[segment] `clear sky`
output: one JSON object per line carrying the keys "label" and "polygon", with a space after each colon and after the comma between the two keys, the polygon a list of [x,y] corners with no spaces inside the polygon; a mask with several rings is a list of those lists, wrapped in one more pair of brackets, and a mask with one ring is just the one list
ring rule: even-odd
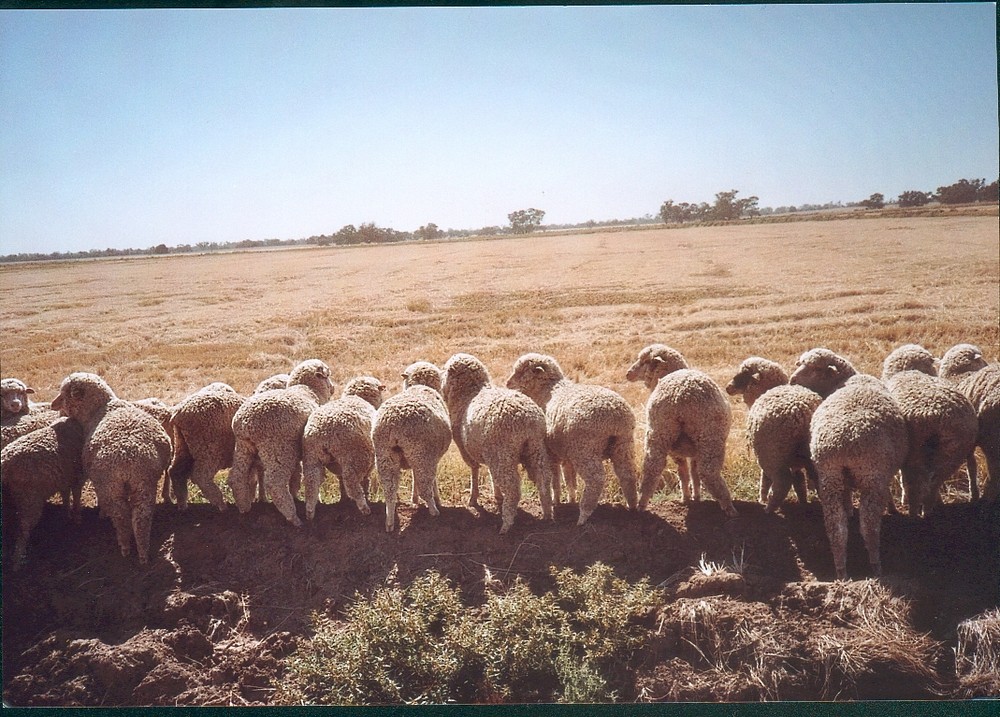
{"label": "clear sky", "polygon": [[712,202],[716,192],[734,189],[759,196],[761,206],[860,200],[880,191],[888,200],[909,189],[929,191],[962,178],[995,180],[999,172],[995,3],[945,4],[344,9],[0,11],[0,254],[276,238],[302,238],[368,222],[407,232],[431,221],[444,229],[505,225],[510,211],[531,207],[546,210],[545,223],[568,223],[656,214],[663,200]]}

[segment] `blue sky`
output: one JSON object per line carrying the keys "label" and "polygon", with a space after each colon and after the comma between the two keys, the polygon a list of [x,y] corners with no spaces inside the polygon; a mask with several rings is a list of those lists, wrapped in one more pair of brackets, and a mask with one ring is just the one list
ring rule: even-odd
{"label": "blue sky", "polygon": [[664,200],[711,202],[716,192],[732,189],[759,196],[761,206],[860,200],[877,191],[891,198],[908,189],[930,191],[963,178],[998,178],[998,140],[995,3],[765,6],[699,6],[66,11],[0,10],[0,254],[274,238],[301,238],[367,222],[408,231],[432,221],[444,229],[506,225],[508,212],[533,206],[545,210],[547,224],[654,215]]}

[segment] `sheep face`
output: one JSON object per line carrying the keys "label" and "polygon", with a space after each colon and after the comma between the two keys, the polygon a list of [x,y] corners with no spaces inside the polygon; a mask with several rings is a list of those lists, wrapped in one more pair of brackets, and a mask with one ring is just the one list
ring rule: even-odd
{"label": "sheep face", "polygon": [[907,344],[896,349],[887,356],[883,363],[882,381],[887,380],[897,373],[908,370],[916,370],[931,376],[938,376],[937,361],[930,352],[923,347],[915,344]]}
{"label": "sheep face", "polygon": [[403,388],[405,389],[415,385],[423,385],[431,388],[439,392],[442,392],[442,372],[434,364],[424,361],[417,361],[406,368],[401,374],[404,381]]}
{"label": "sheep face", "polygon": [[803,353],[797,361],[795,370],[789,380],[791,384],[804,386],[826,397],[842,385],[856,372],[849,362],[828,349],[818,348]]}
{"label": "sheep face", "polygon": [[85,373],[75,373],[64,379],[61,385],[59,394],[52,402],[52,408],[59,411],[64,416],[73,418],[86,425],[90,419],[116,397],[109,385],[101,378],[95,374]]}
{"label": "sheep face", "polygon": [[974,372],[986,367],[987,363],[983,356],[982,352],[977,346],[970,344],[958,344],[947,351],[941,359],[939,369],[941,378],[952,378],[962,374]]}
{"label": "sheep face", "polygon": [[469,399],[491,383],[489,374],[484,364],[477,358],[468,354],[460,353],[452,356],[445,365],[442,386],[442,394],[446,402],[450,406],[464,397]]}
{"label": "sheep face", "polygon": [[556,360],[550,356],[534,353],[530,353],[522,356],[515,362],[511,376],[506,380],[506,387],[518,390],[539,402],[545,403],[554,386],[564,379],[564,375]]}
{"label": "sheep face", "polygon": [[361,398],[377,409],[381,406],[383,398],[383,393],[387,387],[375,377],[366,376],[352,379],[346,384],[342,392],[343,397],[354,395]]}
{"label": "sheep face", "polygon": [[289,384],[290,378],[289,374],[277,374],[262,380],[255,389],[254,394],[262,393],[269,390],[286,388]]}
{"label": "sheep face", "polygon": [[9,378],[0,381],[0,405],[2,405],[2,417],[18,415],[27,412],[29,403],[28,398],[28,394],[33,394],[34,390],[18,379]]}
{"label": "sheep face", "polygon": [[650,391],[655,388],[660,378],[681,369],[688,368],[687,362],[679,352],[665,345],[659,344],[654,344],[642,349],[637,359],[627,371],[626,378],[630,381],[642,381]]}
{"label": "sheep face", "polygon": [[739,395],[743,395],[746,390],[761,379],[761,373],[755,366],[744,361],[737,373],[725,387],[726,393],[732,396]]}
{"label": "sheep face", "polygon": [[298,364],[292,371],[290,375],[289,386],[296,385],[304,385],[310,388],[316,395],[320,403],[324,403],[329,400],[333,392],[333,386],[329,367],[323,362],[317,359],[309,359]]}

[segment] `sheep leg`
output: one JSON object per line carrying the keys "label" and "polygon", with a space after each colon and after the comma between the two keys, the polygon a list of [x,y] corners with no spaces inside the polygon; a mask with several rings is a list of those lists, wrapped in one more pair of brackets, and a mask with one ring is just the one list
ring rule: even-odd
{"label": "sheep leg", "polygon": [[864,491],[861,496],[859,514],[860,530],[867,550],[872,571],[876,577],[881,577],[880,544],[880,532],[882,515],[887,501],[890,497],[888,483],[881,483],[876,476],[870,476],[866,480],[862,480],[860,484],[869,486],[869,490]]}
{"label": "sheep leg", "polygon": [[691,497],[694,502],[699,502],[701,499],[701,491],[702,483],[699,472],[699,460],[691,457],[689,474],[691,482]]}
{"label": "sheep leg", "polygon": [[30,535],[32,531],[41,519],[44,505],[44,501],[38,501],[27,498],[17,504],[18,511],[19,531],[15,546],[13,570],[17,570],[22,567],[26,559],[26,553]]}
{"label": "sheep leg", "polygon": [[612,465],[628,508],[633,511],[637,505],[637,497],[638,479],[636,467],[634,444],[630,436],[623,437],[617,439],[612,447],[610,454]]}
{"label": "sheep leg", "polygon": [[[219,469],[216,465],[202,461],[196,461],[190,475],[190,481],[198,486],[203,496],[218,510],[223,512],[226,508],[226,502],[221,490],[215,482],[215,476]],[[178,507],[182,506],[179,500]],[[184,503],[186,507],[186,498]]]}
{"label": "sheep leg", "polygon": [[986,501],[996,501],[1000,496],[1000,446],[996,445],[985,447],[984,453],[986,457],[988,476],[982,490],[982,499]]}
{"label": "sheep leg", "polygon": [[343,466],[343,474],[342,481],[347,498],[353,501],[362,515],[370,515],[371,510],[366,498],[368,482],[368,476],[371,465],[357,466],[348,461]]}
{"label": "sheep leg", "polygon": [[299,494],[303,481],[300,461],[297,459],[295,467],[288,482],[290,495],[294,500]]}
{"label": "sheep leg", "polygon": [[794,478],[790,469],[784,467],[771,473],[768,481],[771,487],[770,495],[765,508],[765,513],[772,513],[783,503],[793,485]]}
{"label": "sheep leg", "polygon": [[978,481],[978,466],[974,449],[966,461],[967,471],[969,483],[970,497],[970,502],[974,502],[979,500],[980,496]]}
{"label": "sheep leg", "polygon": [[806,475],[804,471],[796,470],[792,472],[792,483],[799,505],[808,505],[808,495]]}
{"label": "sheep leg", "polygon": [[[821,501],[826,532],[831,549],[836,573],[838,580],[847,580],[846,560],[847,552],[848,526],[848,514],[845,509],[844,492],[849,495],[849,491],[824,490],[821,494]],[[825,477],[821,473],[820,480],[821,489],[826,482],[839,482],[840,476]]]}
{"label": "sheep leg", "polygon": [[904,501],[909,515],[919,517],[922,512],[926,499],[925,492],[928,487],[925,472],[920,468],[913,466],[903,466],[902,471],[902,482],[905,494]]}
{"label": "sheep leg", "polygon": [[325,466],[319,458],[313,455],[304,455],[302,461],[303,477],[305,496],[306,519],[310,521],[314,519],[319,496],[320,487],[325,479]]}
{"label": "sheep leg", "polygon": [[130,518],[122,512],[122,508],[116,506],[113,512],[109,511],[122,557],[127,557],[130,553],[133,534]]}
{"label": "sheep leg", "polygon": [[766,505],[768,501],[768,494],[771,488],[771,481],[766,471],[761,470],[759,484],[759,502]]}
{"label": "sheep leg", "polygon": [[647,442],[642,469],[642,478],[638,503],[638,510],[645,510],[650,499],[658,487],[663,471],[666,466],[667,454]]}
{"label": "sheep leg", "polygon": [[584,483],[584,487],[580,502],[580,510],[577,525],[583,525],[595,509],[604,491],[605,477],[603,465],[599,459],[587,459],[577,464]]}
{"label": "sheep leg", "polygon": [[296,527],[300,526],[301,522],[297,515],[292,490],[292,482],[298,483],[301,478],[299,470],[299,457],[292,452],[276,452],[261,457],[264,465],[264,480],[268,496],[273,504],[286,519]]}
{"label": "sheep leg", "polygon": [[414,489],[418,496],[427,506],[432,516],[438,516],[440,512],[435,500],[436,486],[436,461],[425,456],[419,456],[410,461],[413,474]]}
{"label": "sheep leg", "polygon": [[149,551],[151,535],[152,515],[152,510],[151,506],[145,505],[136,505],[132,507],[131,516],[131,522],[132,532],[136,543],[138,560],[141,565],[146,565],[149,560]]}
{"label": "sheep leg", "polygon": [[490,468],[495,488],[501,486],[500,508],[502,519],[500,534],[506,534],[514,523],[521,495],[520,484],[520,476],[515,463],[505,464]]}
{"label": "sheep leg", "polygon": [[182,432],[175,427],[173,431],[174,435],[174,454],[170,465],[167,471],[167,478],[164,482],[162,493],[163,502],[169,502],[169,495],[171,487],[179,510],[186,510],[188,499],[188,477],[194,465],[194,459]]}
{"label": "sheep leg", "polygon": [[[577,503],[578,499],[577,482],[577,473],[576,466],[570,461],[562,461],[561,466],[562,482],[565,482],[567,501],[569,504]],[[553,491],[553,496],[555,501],[561,502],[562,488],[559,477],[560,472],[558,463],[556,463],[557,468],[554,472]]]}
{"label": "sheep leg", "polygon": [[72,500],[71,520],[78,525],[81,521],[81,512],[82,482],[77,482],[71,487]]}
{"label": "sheep leg", "polygon": [[[553,496],[553,478],[558,474],[558,464],[554,462],[543,442],[536,442],[530,439],[525,445],[522,451],[521,462],[524,466],[529,478],[537,487],[544,520],[549,520],[553,518],[552,500]],[[518,476],[517,485],[517,502],[520,498],[520,480]],[[517,475],[516,465],[513,473]]]}
{"label": "sheep leg", "polygon": [[[249,513],[254,497],[254,490],[258,482],[255,477],[259,467],[256,448],[251,442],[237,438],[235,445],[232,465],[227,476],[227,481],[232,491],[237,508],[241,514]],[[261,483],[263,478],[258,477]]]}
{"label": "sheep leg", "polygon": [[387,533],[393,531],[395,525],[401,469],[400,463],[392,452],[388,455],[376,455],[376,468],[385,498],[385,529]]}
{"label": "sheep leg", "polygon": [[692,500],[692,489],[691,489],[693,478],[692,471],[688,459],[684,457],[675,457],[678,470],[679,479],[682,495],[682,501],[689,504]]}
{"label": "sheep leg", "polygon": [[[703,483],[708,491],[718,502],[722,510],[729,518],[737,517],[737,512],[733,504],[728,487],[722,475],[722,470],[724,459],[724,453],[717,453],[704,456],[693,463],[693,477],[697,497],[697,487]],[[790,486],[790,478],[779,500],[783,500]],[[772,485],[772,502],[775,498],[775,485]],[[780,486],[778,492],[782,492]]]}

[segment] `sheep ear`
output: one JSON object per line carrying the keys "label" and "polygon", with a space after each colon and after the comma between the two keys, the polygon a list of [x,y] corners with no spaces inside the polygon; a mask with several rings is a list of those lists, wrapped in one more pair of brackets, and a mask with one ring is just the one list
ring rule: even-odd
{"label": "sheep ear", "polygon": [[35,392],[33,388],[29,387],[28,386],[25,390],[25,393],[30,394],[34,394]]}
{"label": "sheep ear", "polygon": [[838,367],[834,365],[830,365],[826,368],[828,368],[830,372],[835,374],[839,372]]}
{"label": "sheep ear", "polygon": [[378,385],[378,390],[381,392],[385,390],[386,388],[386,386],[384,384],[380,383]]}
{"label": "sheep ear", "polygon": [[759,381],[761,377],[761,375],[759,371],[755,371],[752,375],[751,377],[754,382]]}
{"label": "sheep ear", "polygon": [[543,366],[539,365],[535,365],[532,370],[536,373],[540,374],[544,374],[545,370]]}
{"label": "sheep ear", "polygon": [[982,354],[980,353],[976,353],[973,358],[975,359],[973,360],[978,360],[982,358]]}
{"label": "sheep ear", "polygon": [[654,363],[660,364],[664,364],[665,362],[662,357],[658,356],[653,356],[651,360]]}
{"label": "sheep ear", "polygon": [[404,372],[400,374],[403,379],[407,379],[408,377],[407,373]]}

